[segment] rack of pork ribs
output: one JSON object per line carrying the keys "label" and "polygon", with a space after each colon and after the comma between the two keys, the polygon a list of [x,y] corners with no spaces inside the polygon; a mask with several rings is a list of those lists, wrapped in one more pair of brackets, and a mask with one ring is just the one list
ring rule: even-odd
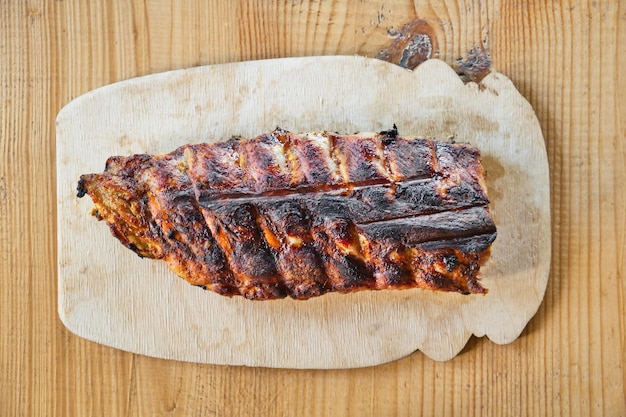
{"label": "rack of pork ribs", "polygon": [[221,143],[184,145],[168,154],[109,157],[104,173],[82,175],[78,185],[78,197],[88,194],[95,204],[93,216],[106,222],[114,236],[141,257],[164,260],[172,271],[190,283],[226,296],[241,295],[249,299],[264,300],[288,297],[305,299],[331,292],[348,293],[352,291],[419,288],[473,294],[487,293],[479,281],[479,269],[488,257],[497,230],[489,211],[484,171],[477,148],[461,143],[452,144],[428,139],[400,137],[395,127],[390,131],[344,135],[330,132],[295,134],[281,129],[250,139],[232,138]]}

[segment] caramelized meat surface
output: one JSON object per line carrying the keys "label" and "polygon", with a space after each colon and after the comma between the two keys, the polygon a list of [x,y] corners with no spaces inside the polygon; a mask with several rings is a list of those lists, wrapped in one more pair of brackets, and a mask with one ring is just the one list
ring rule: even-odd
{"label": "caramelized meat surface", "polygon": [[333,291],[345,293],[360,290],[419,288],[466,293],[487,293],[478,281],[478,273],[496,236],[496,227],[489,213],[484,174],[478,150],[466,144],[450,144],[424,139],[399,138],[395,129],[374,134],[341,135],[327,132],[298,135],[280,129],[251,139],[232,139],[216,144],[185,145],[168,154],[108,158],[104,173],[83,175],[78,184],[78,197],[88,194],[95,204],[94,215],[107,223],[115,237],[141,257],[165,260],[171,270],[192,284],[229,296],[238,295],[257,300],[285,298],[305,299]]}

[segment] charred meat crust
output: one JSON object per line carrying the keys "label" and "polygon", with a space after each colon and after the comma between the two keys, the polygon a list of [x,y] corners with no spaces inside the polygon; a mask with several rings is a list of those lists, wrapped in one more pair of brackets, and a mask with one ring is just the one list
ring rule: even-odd
{"label": "charred meat crust", "polygon": [[377,134],[342,135],[327,132],[298,135],[282,129],[251,139],[233,139],[217,144],[185,145],[168,154],[108,158],[104,173],[82,175],[77,185],[77,197],[91,196],[98,219],[106,221],[115,237],[141,257],[163,259],[174,272],[192,284],[228,296],[238,295],[257,300],[284,298],[305,299],[331,292],[390,289],[421,288],[467,294],[487,292],[480,284],[478,273],[497,234],[490,212],[479,150],[465,144],[449,144],[426,139],[400,137],[395,127]]}

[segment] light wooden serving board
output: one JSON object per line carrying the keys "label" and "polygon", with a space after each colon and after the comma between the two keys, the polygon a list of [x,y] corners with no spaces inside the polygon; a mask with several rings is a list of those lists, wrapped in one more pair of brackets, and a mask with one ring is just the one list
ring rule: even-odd
{"label": "light wooden serving board", "polygon": [[[549,173],[544,140],[533,109],[504,75],[494,72],[479,84],[464,84],[449,66],[438,60],[429,60],[412,72],[383,61],[358,57],[313,57],[247,62],[195,68],[153,75],[109,85],[79,97],[60,111],[57,120],[58,249],[59,316],[68,329],[81,337],[113,347],[155,357],[206,363],[291,368],[342,368],[370,366],[398,359],[417,350],[436,360],[449,360],[461,351],[471,335],[487,336],[498,345],[513,342],[540,306],[548,280],[550,257]],[[109,232],[107,226],[89,215],[92,205],[90,198],[76,198],[76,184],[81,173],[101,172],[108,156],[168,152],[183,144],[216,141],[235,136],[251,137],[280,127],[297,132],[329,130],[348,133],[389,129],[395,122],[401,134],[467,142],[481,149],[487,174],[491,210],[499,231],[490,259],[481,271],[482,283],[490,290],[486,296],[411,290],[330,294],[305,301],[282,300],[258,302],[223,297],[190,285],[170,272],[164,262],[141,259],[121,245]]]}

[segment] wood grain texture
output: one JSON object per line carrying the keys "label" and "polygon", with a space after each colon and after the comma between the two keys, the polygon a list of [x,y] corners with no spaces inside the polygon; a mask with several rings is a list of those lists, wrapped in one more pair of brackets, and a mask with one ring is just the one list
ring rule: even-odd
{"label": "wood grain texture", "polygon": [[[64,107],[56,118],[59,293],[59,315],[68,329],[85,338],[136,353],[191,362],[285,368],[349,368],[379,365],[419,350],[435,360],[449,360],[460,352],[471,335],[486,335],[497,344],[513,343],[540,306],[548,278],[551,254],[549,173],[544,139],[532,108],[505,76],[494,71],[479,84],[464,84],[455,72],[442,60],[430,59],[412,71],[378,59],[349,56],[320,56],[249,61],[167,72],[120,82],[86,93]],[[108,156],[167,152],[189,143],[223,141],[232,136],[255,137],[261,132],[271,132],[277,125],[296,132],[349,131],[378,132],[396,124],[402,134],[468,143],[480,149],[490,202],[489,209],[498,230],[489,261],[480,269],[480,280],[489,291],[484,297],[429,291],[365,291],[348,295],[330,294],[304,302],[291,300],[253,303],[240,297],[228,298],[202,291],[177,278],[163,263],[140,259],[111,236],[107,227],[88,214],[94,206],[90,198],[79,201],[76,195],[77,179],[84,173],[101,172]]]}
{"label": "wood grain texture", "polygon": [[[623,189],[626,178],[626,104],[626,78],[620,75],[626,64],[626,8],[620,0],[580,1],[451,0],[413,1],[244,1],[126,2],[28,1],[11,0],[0,3],[0,277],[2,284],[0,292],[0,415],[14,416],[123,415],[441,415],[495,416],[500,415],[626,415],[626,320],[624,316],[626,199]],[[538,114],[546,140],[551,171],[553,242],[552,271],[544,303],[519,340],[503,347],[477,338],[452,362],[436,363],[417,353],[399,361],[373,368],[337,371],[296,371],[188,364],[158,360],[109,349],[70,335],[56,316],[55,140],[53,119],[63,105],[84,92],[120,79],[189,66],[272,57],[355,53],[373,57],[391,41],[386,31],[419,17],[430,20],[438,37],[439,57],[452,64],[469,49],[485,44],[490,49],[495,69],[510,77]]]}

